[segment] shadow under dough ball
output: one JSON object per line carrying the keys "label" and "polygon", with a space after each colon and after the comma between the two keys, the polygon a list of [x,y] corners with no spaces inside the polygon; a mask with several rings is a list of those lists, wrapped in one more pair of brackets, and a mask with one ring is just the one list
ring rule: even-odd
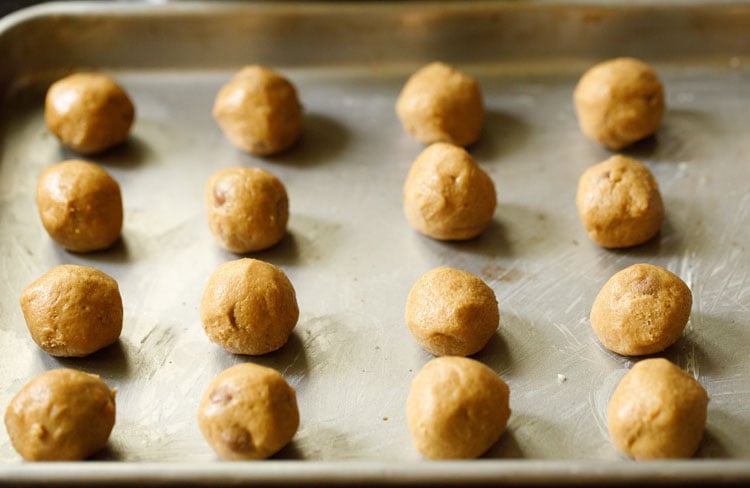
{"label": "shadow under dough ball", "polygon": [[510,391],[508,386],[492,369],[480,362],[469,358],[450,356],[445,356],[429,360],[412,381],[406,404],[407,425],[416,449],[427,459],[469,459],[478,457],[488,450],[501,436],[505,430],[511,411],[509,404]]}
{"label": "shadow under dough ball", "polygon": [[493,217],[497,202],[494,183],[487,173],[481,168],[467,151],[461,147],[446,143],[436,143],[425,148],[412,164],[403,188],[403,202],[405,215],[410,224],[422,234],[438,240],[466,240],[475,237],[484,231]]}
{"label": "shadow under dough ball", "polygon": [[476,353],[484,348],[499,326],[500,316],[497,300],[494,291],[478,277],[466,271],[447,267],[438,267],[424,274],[413,286],[408,296],[406,306],[406,319],[407,325],[415,339],[423,349],[437,356],[451,355],[458,356],[468,356]]}
{"label": "shadow under dough ball", "polygon": [[60,357],[79,357],[86,356],[114,343],[120,338],[123,322],[123,306],[118,284],[112,277],[94,268],[78,265],[60,265],[53,268],[25,288],[20,298],[20,304],[29,331],[35,343],[49,354]]}
{"label": "shadow under dough ball", "polygon": [[98,376],[71,369],[54,369],[39,375],[27,383],[12,399],[5,412],[5,425],[14,448],[26,461],[75,461],[85,459],[102,449],[107,443],[115,422],[115,390],[111,390]]}
{"label": "shadow under dough ball", "polygon": [[459,70],[447,64],[439,62],[433,62],[426,65],[411,75],[402,89],[396,103],[396,112],[406,132],[423,144],[429,144],[437,142],[446,142],[461,146],[467,146],[479,139],[484,121],[484,108],[481,90],[476,80]]}
{"label": "shadow under dough ball", "polygon": [[276,176],[260,168],[229,168],[214,173],[208,180],[205,191],[205,203],[209,228],[219,243],[228,250],[240,254],[266,249],[278,243],[285,236],[289,215],[289,202],[286,188]]}
{"label": "shadow under dough ball", "polygon": [[210,340],[234,354],[261,355],[277,350],[285,344],[296,325],[299,315],[299,310],[293,285],[281,269],[269,263],[248,258],[225,262],[219,266],[209,278],[205,287],[200,304],[200,313],[204,330]]}
{"label": "shadow under dough ball", "polygon": [[664,207],[658,184],[651,172],[645,165],[633,159],[617,155],[589,168],[579,177],[576,199],[576,204],[581,221],[591,239],[598,244],[606,248],[626,248],[645,243],[657,234],[661,228],[664,214]]}
{"label": "shadow under dough ball", "polygon": [[52,84],[47,92],[45,102],[45,121],[50,131],[67,147],[80,154],[89,155],[102,152],[126,140],[128,136],[135,117],[135,108],[126,91],[116,82],[106,75],[94,73],[76,73],[59,80]]}
{"label": "shadow under dough ball", "polygon": [[250,363],[241,363],[227,369],[215,377],[206,390],[199,404],[198,421],[201,432],[208,443],[221,458],[227,460],[258,460],[267,458],[286,446],[293,438],[299,425],[299,414],[295,391],[278,372],[270,368]]}
{"label": "shadow under dough ball", "polygon": [[709,398],[705,389],[695,378],[664,358],[652,358],[639,361],[620,381],[608,403],[608,428],[612,442],[622,452],[637,460],[670,459],[691,458],[699,447],[705,428]]}
{"label": "shadow under dough ball", "polygon": [[605,61],[595,65],[585,72],[576,86],[573,99],[581,131],[587,136],[613,150],[619,150],[643,138],[656,132],[660,125],[665,108],[664,88],[654,69],[646,63],[634,58],[622,57]]}
{"label": "shadow under dough ball", "polygon": [[627,356],[637,356],[658,353],[675,343],[681,335],[688,321],[692,305],[692,294],[686,283],[674,273],[655,265],[643,263],[630,266],[614,274],[605,284],[595,298],[590,313],[590,322],[597,337],[606,348],[616,353]]}
{"label": "shadow under dough ball", "polygon": [[50,167],[43,171],[38,180],[36,191],[36,200],[39,216],[45,229],[52,239],[67,250],[75,252],[88,252],[106,249],[112,246],[120,236],[123,223],[123,206],[120,186],[109,173],[96,164],[77,160],[68,160]]}
{"label": "shadow under dough ball", "polygon": [[259,65],[249,65],[240,70],[218,93],[213,106],[213,115],[225,135],[235,146],[244,151],[263,156],[278,153],[290,147],[299,137],[302,131],[303,111],[294,85],[279,73]]}

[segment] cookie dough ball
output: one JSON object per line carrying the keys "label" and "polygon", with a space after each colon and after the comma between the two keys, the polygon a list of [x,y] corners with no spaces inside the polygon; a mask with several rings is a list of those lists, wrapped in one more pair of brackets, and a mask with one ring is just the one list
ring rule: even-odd
{"label": "cookie dough ball", "polygon": [[297,430],[299,423],[299,414],[295,391],[276,370],[250,363],[243,363],[230,367],[215,377],[203,395],[199,406],[198,419],[199,427],[208,443],[220,457],[226,460],[256,460],[268,458],[290,442]]}
{"label": "cookie dough ball", "polygon": [[5,424],[13,447],[26,461],[73,461],[85,459],[105,447],[115,423],[115,390],[111,390],[98,376],[71,369],[54,369],[41,374],[27,383],[12,399],[5,412]]}
{"label": "cookie dough ball", "polygon": [[446,142],[461,146],[466,146],[476,141],[480,136],[484,118],[484,109],[482,96],[479,85],[474,79],[453,67],[441,62],[433,62],[421,68],[410,77],[399,95],[396,105],[396,112],[405,130],[418,141],[425,144],[440,142]]}
{"label": "cookie dough ball", "polygon": [[476,458],[488,450],[500,437],[504,431],[511,413],[509,402],[510,388],[494,371],[482,363],[469,358],[446,356],[429,360],[414,378],[406,403],[407,424],[415,447],[427,459],[465,459]]}
{"label": "cookie dough ball", "polygon": [[119,185],[108,172],[96,164],[78,160],[68,160],[50,167],[43,171],[38,180],[36,191],[36,202],[41,221],[45,229],[52,239],[69,251],[78,252],[89,252],[110,248],[120,236],[123,223],[123,208],[121,192]]}
{"label": "cookie dough ball", "polygon": [[129,134],[135,115],[134,106],[125,90],[111,78],[103,74],[89,73],[78,73],[66,77],[52,84],[47,92],[45,102],[45,121],[50,131],[67,147],[80,154],[89,155],[101,152],[125,141]]}
{"label": "cookie dough ball", "polygon": [[665,99],[663,85],[652,67],[637,59],[624,57],[605,61],[594,66],[584,73],[574,90],[574,103],[578,118],[580,128],[585,135],[613,150],[618,150],[656,132],[660,125],[665,108]]}
{"label": "cookie dough ball", "polygon": [[407,176],[403,190],[405,216],[412,226],[421,233],[438,240],[465,240],[475,237],[484,231],[491,221],[497,202],[494,184],[489,176],[463,148],[447,143],[435,143],[424,149],[414,162]]}
{"label": "cookie dough ball", "polygon": [[647,355],[662,351],[677,341],[688,321],[692,305],[692,294],[685,282],[676,275],[661,267],[649,264],[635,264],[616,273],[607,281],[594,300],[590,314],[590,321],[596,335],[606,348],[621,355],[632,356]]}
{"label": "cookie dough ball", "polygon": [[617,155],[586,170],[579,179],[576,202],[580,218],[589,236],[593,241],[606,248],[622,248],[631,247],[648,241],[658,233],[662,224],[664,213],[664,208],[658,185],[649,168],[637,161],[623,156]]}
{"label": "cookie dough ball", "polygon": [[286,229],[289,216],[289,205],[288,196],[284,185],[275,175],[258,168],[228,168],[220,171],[211,176],[207,183],[205,191],[205,203],[210,230],[221,245],[232,252],[241,254],[265,249],[278,243],[286,233]]}
{"label": "cookie dough ball", "polygon": [[123,306],[118,284],[113,278],[98,270],[87,266],[75,265],[61,265],[53,268],[25,288],[20,298],[20,304],[29,331],[35,343],[52,356],[65,357],[82,357],[90,354],[116,342],[120,337],[123,321]]}
{"label": "cookie dough ball", "polygon": [[210,340],[218,344],[231,353],[251,355],[262,355],[279,349],[286,343],[296,324],[299,316],[299,311],[294,288],[285,273],[279,268],[269,263],[248,258],[225,262],[219,266],[210,277],[205,287],[200,306],[200,310],[203,327]]}
{"label": "cookie dough ball", "polygon": [[302,129],[303,113],[295,87],[284,77],[272,70],[258,65],[251,65],[245,67],[220,89],[213,106],[213,116],[228,139],[241,150],[261,156],[278,153],[290,147],[300,136]]}
{"label": "cookie dough ball", "polygon": [[439,267],[424,274],[413,286],[408,296],[406,306],[406,323],[413,336],[422,348],[436,356],[468,356],[476,353],[483,348],[498,328],[500,317],[497,300],[493,290],[478,277],[466,271],[448,267]]}
{"label": "cookie dough ball", "polygon": [[690,458],[698,448],[704,432],[707,415],[708,396],[706,391],[696,379],[664,358],[653,358],[639,361],[621,380],[610,399],[608,406],[608,427],[611,439],[617,448],[635,460]]}

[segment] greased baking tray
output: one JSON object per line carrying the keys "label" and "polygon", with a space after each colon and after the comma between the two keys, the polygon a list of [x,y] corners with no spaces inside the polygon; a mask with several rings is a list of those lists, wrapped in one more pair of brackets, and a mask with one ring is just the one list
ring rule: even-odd
{"label": "greased baking tray", "polygon": [[[7,483],[466,483],[584,483],[750,481],[749,261],[746,250],[750,237],[750,2],[591,3],[497,2],[315,3],[182,3],[151,5],[68,2],[33,7],[0,20],[2,115],[0,182],[0,402],[2,409],[29,378],[53,367],[71,367],[95,373],[118,390],[116,425],[107,448],[91,462],[46,464],[21,463],[3,428],[0,437],[0,481]],[[662,354],[698,378],[711,395],[705,439],[694,459],[636,464],[616,452],[606,433],[606,403],[618,380],[636,360],[606,352],[593,335],[587,317],[593,297],[613,273],[637,261],[658,264],[678,273],[692,289],[695,304],[683,337]],[[403,321],[405,297],[418,276],[438,265],[456,266],[481,276],[498,294],[501,329],[477,357],[510,383],[513,414],[503,438],[480,460],[427,463],[414,450],[405,423],[405,400],[412,377],[432,357],[416,346]],[[198,305],[206,279],[219,263],[239,257],[220,249],[208,231],[202,198],[204,184],[213,171],[234,165],[263,167],[281,178],[290,193],[289,235],[275,248],[250,255],[283,267],[296,288],[302,316],[287,346],[263,357],[232,356],[207,340],[200,325]],[[667,211],[662,232],[653,242],[629,250],[607,251],[591,243],[580,224],[574,202],[578,175],[611,154],[578,131],[571,96],[579,75],[594,62],[619,55],[638,56],[653,64],[665,83],[668,109],[659,133],[623,152],[648,164],[659,182]],[[423,147],[403,132],[394,112],[395,99],[408,75],[424,63],[437,59],[452,63],[479,79],[488,116],[481,140],[469,149],[495,181],[499,203],[491,226],[480,238],[461,243],[438,242],[417,234],[402,217],[401,190],[408,169]],[[77,70],[99,70],[115,76],[131,94],[138,114],[131,138],[124,145],[91,160],[102,164],[122,184],[125,212],[123,238],[112,250],[87,255],[64,252],[48,238],[36,215],[35,182],[42,169],[71,156],[44,127],[43,93],[52,80]],[[201,437],[196,421],[197,403],[209,381],[227,366],[248,360],[279,369],[297,391],[302,423],[292,443],[268,462],[221,463]],[[126,310],[120,343],[84,359],[54,359],[35,347],[29,336],[17,301],[24,287],[57,263],[91,264],[117,278]],[[210,114],[216,92],[238,68],[258,62],[279,70],[297,85],[305,111],[304,136],[294,148],[276,157],[258,158],[239,152],[224,138]]]}

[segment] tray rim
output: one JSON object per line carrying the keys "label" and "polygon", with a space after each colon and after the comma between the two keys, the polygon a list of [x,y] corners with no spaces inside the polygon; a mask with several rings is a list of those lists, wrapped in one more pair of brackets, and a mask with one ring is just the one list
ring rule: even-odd
{"label": "tray rim", "polygon": [[[498,12],[530,12],[552,8],[563,13],[567,8],[585,11],[586,15],[594,18],[609,13],[625,14],[644,9],[663,14],[675,8],[698,12],[722,12],[728,10],[741,15],[745,18],[750,17],[750,0],[663,0],[657,3],[645,0],[474,0],[467,2],[460,0],[410,0],[391,2],[381,2],[370,0],[219,0],[213,1],[203,0],[119,1],[103,2],[95,0],[52,0],[21,8],[0,18],[0,47],[13,32],[37,21],[70,17],[94,19],[98,17],[109,17],[133,20],[158,18],[167,19],[194,19],[206,14],[229,16],[254,14],[267,15],[324,15],[333,11],[337,14],[360,16],[387,12],[390,16],[410,13],[418,6],[420,13],[446,15],[452,13],[477,14],[493,8]],[[14,58],[11,53],[0,68],[0,97],[7,95],[14,86],[8,81],[39,72]],[[46,69],[58,73],[71,71],[71,65],[63,63],[47,65]],[[541,60],[525,58],[521,60],[503,60],[503,63],[532,64]],[[750,50],[743,44],[737,54],[741,57],[750,56]],[[129,65],[119,69],[135,69]],[[103,65],[100,69],[109,69]],[[543,63],[550,61],[544,58]],[[683,57],[689,54],[681,53]]]}
{"label": "tray rim", "polygon": [[46,484],[63,484],[83,481],[87,484],[132,483],[172,484],[177,483],[228,483],[247,482],[269,484],[296,484],[300,485],[322,483],[339,485],[352,483],[375,484],[435,484],[446,485],[492,483],[535,486],[568,484],[601,486],[610,483],[647,483],[651,485],[667,483],[693,483],[710,482],[714,484],[745,482],[750,481],[750,462],[741,460],[675,460],[640,462],[631,461],[605,462],[598,461],[500,460],[479,459],[460,461],[413,461],[398,463],[375,461],[300,461],[271,460],[256,462],[251,461],[241,462],[160,463],[156,462],[134,463],[86,461],[58,463],[26,463],[22,465],[0,465],[1,484],[44,482]]}

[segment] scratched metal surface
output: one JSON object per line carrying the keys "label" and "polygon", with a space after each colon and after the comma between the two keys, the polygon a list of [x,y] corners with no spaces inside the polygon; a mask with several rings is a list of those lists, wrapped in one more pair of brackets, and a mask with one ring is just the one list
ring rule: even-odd
{"label": "scratched metal surface", "polygon": [[[50,368],[73,367],[97,374],[117,390],[117,424],[99,463],[24,466],[3,429],[0,435],[0,471],[6,480],[101,481],[158,480],[371,481],[560,481],[750,479],[748,326],[750,177],[750,48],[740,35],[750,27],[750,9],[745,5],[705,10],[679,5],[663,9],[568,6],[562,18],[543,4],[482,2],[470,5],[417,3],[392,7],[313,4],[245,5],[185,4],[173,9],[71,3],[41,7],[0,23],[0,44],[10,56],[0,75],[4,94],[0,151],[0,404],[3,408],[28,379]],[[692,289],[695,304],[683,338],[662,354],[697,377],[711,397],[705,438],[693,462],[635,464],[624,459],[611,445],[606,430],[606,404],[615,384],[634,362],[602,349],[586,319],[594,296],[612,273],[637,262],[657,263],[679,274]],[[497,292],[501,314],[501,329],[477,356],[510,384],[512,415],[507,431],[481,461],[425,464],[412,446],[405,424],[404,404],[411,379],[430,356],[415,345],[403,321],[403,308],[410,286],[424,272],[444,264],[477,273]],[[288,236],[275,248],[251,255],[283,267],[296,288],[302,315],[289,343],[276,353],[254,358],[231,355],[208,341],[199,322],[198,305],[206,278],[222,262],[239,257],[220,249],[208,231],[201,199],[204,183],[215,170],[235,165],[263,167],[280,177],[289,189],[291,212]],[[608,252],[588,241],[573,203],[579,174],[612,154],[581,136],[570,99],[577,78],[595,59],[634,52],[653,62],[666,86],[668,110],[658,135],[624,152],[648,164],[658,180],[667,210],[663,230],[653,242],[630,250]],[[394,101],[407,76],[423,62],[445,58],[478,78],[489,113],[481,140],[469,149],[494,180],[499,202],[491,227],[479,238],[465,243],[437,242],[415,233],[402,216],[401,189],[408,167],[423,148],[404,132],[394,114]],[[94,159],[114,175],[124,189],[125,221],[122,241],[109,251],[86,255],[66,253],[51,241],[40,224],[34,202],[35,180],[43,168],[70,157],[43,125],[42,99],[46,86],[65,71],[98,68],[115,76],[129,91],[138,110],[129,142]],[[251,466],[221,464],[200,435],[195,419],[198,400],[210,380],[227,366],[249,360],[279,369],[297,391],[302,423],[292,443],[272,460]],[[126,310],[120,343],[84,359],[54,359],[37,348],[29,338],[17,300],[25,286],[56,264],[79,263],[97,267],[118,279]],[[239,153],[223,136],[209,114],[216,91],[241,64],[258,60],[279,69],[297,85],[307,115],[302,140],[284,155],[262,159]],[[626,50],[606,32],[620,23],[647,35],[658,25],[667,30],[650,59],[647,39],[634,37]],[[554,17],[561,23],[517,56],[509,43]],[[357,25],[365,15],[370,29],[357,37],[343,26]],[[680,58],[669,54],[669,42],[684,45]],[[467,17],[478,23],[467,31]]]}

